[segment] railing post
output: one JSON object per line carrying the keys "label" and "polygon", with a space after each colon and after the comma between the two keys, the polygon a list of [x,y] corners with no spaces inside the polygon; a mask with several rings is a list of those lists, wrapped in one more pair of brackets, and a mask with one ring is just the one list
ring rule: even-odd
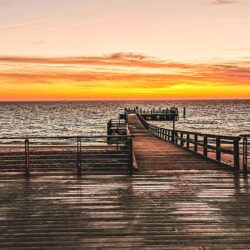
{"label": "railing post", "polygon": [[246,175],[248,172],[248,139],[245,135],[245,137],[243,137],[243,170]]}
{"label": "railing post", "polygon": [[179,140],[181,140],[180,145],[183,146],[184,146],[184,142],[183,138],[184,140],[183,133],[182,131],[180,135],[181,139]]}
{"label": "railing post", "polygon": [[208,140],[207,136],[204,136],[203,147],[203,152],[204,156],[207,156],[208,154],[208,146],[207,148],[208,144]]}
{"label": "railing post", "polygon": [[239,141],[240,140],[236,139],[234,141],[234,167],[238,169],[240,169],[240,154],[239,145]]}
{"label": "railing post", "polygon": [[194,151],[197,152],[198,151],[198,147],[197,142],[198,144],[198,137],[196,133],[194,136]]}
{"label": "railing post", "polygon": [[110,135],[112,134],[110,130],[112,125],[112,121],[110,119],[109,122],[107,124],[107,134]]}
{"label": "railing post", "polygon": [[112,135],[112,128],[111,130],[112,126],[112,120],[108,120],[110,121],[107,123],[107,136],[108,134],[107,141],[109,143],[111,141],[109,136]]}
{"label": "railing post", "polygon": [[187,136],[186,140],[187,138],[187,144],[186,145],[188,149],[190,146],[190,134],[188,132]]}
{"label": "railing post", "polygon": [[174,130],[172,130],[172,142],[174,142],[175,141],[175,137]]}
{"label": "railing post", "polygon": [[216,138],[216,159],[217,161],[221,161],[221,142],[220,138]]}
{"label": "railing post", "polygon": [[133,143],[132,138],[128,138],[128,142],[129,158],[129,164],[128,173],[129,175],[133,175]]}
{"label": "railing post", "polygon": [[79,137],[77,140],[77,169],[79,176],[81,173],[81,140]]}
{"label": "railing post", "polygon": [[25,139],[25,175],[29,175],[30,171],[29,156],[30,149],[29,146],[29,140],[27,139]]}

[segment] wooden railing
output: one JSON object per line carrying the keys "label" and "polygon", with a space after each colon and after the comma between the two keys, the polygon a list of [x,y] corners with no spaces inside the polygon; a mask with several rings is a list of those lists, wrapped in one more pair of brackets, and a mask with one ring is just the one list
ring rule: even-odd
{"label": "wooden railing", "polygon": [[[71,171],[75,169],[79,175],[85,170],[102,171],[117,170],[121,167],[127,170],[129,174],[133,174],[133,148],[132,139],[128,136],[119,136],[75,136],[53,137],[34,137],[24,138],[20,137],[4,138],[0,138],[0,171],[12,172],[19,171],[23,171],[28,176],[30,172],[49,171],[67,170]],[[111,139],[117,142],[112,145],[107,144],[107,139]]]}
{"label": "wooden railing", "polygon": [[229,163],[222,159],[226,154],[233,158],[233,164],[230,164],[236,168],[236,169],[240,169],[240,144],[241,136],[228,136],[209,134],[199,133],[186,131],[176,130],[167,129],[158,127],[154,125],[150,124],[143,119],[140,114],[136,114],[147,130],[148,129],[152,133],[158,137],[164,140],[169,141],[173,143],[181,146],[207,157],[222,163],[229,165]]}
{"label": "wooden railing", "polygon": [[112,135],[112,133],[116,134],[117,135],[126,135],[127,131],[127,128],[128,126],[125,120],[120,120],[122,119],[117,120],[111,119],[107,124],[107,133],[108,135]]}
{"label": "wooden railing", "polygon": [[[111,119],[107,124],[107,136],[108,134],[107,140],[108,144],[113,144],[117,142],[117,138],[119,138],[119,140],[124,140],[122,139],[127,138],[123,136],[128,136],[129,134],[128,125],[125,120],[120,120],[122,119],[117,120]],[[122,137],[119,137],[120,136]]]}
{"label": "wooden railing", "polygon": [[[133,114],[139,113],[140,114],[160,114],[158,115],[165,114],[171,114],[174,112],[169,108],[165,109],[157,108],[159,109],[154,108],[150,109],[136,108],[125,108],[124,113]],[[178,112],[178,109],[176,109],[176,112]],[[177,114],[178,116],[178,113]]]}
{"label": "wooden railing", "polygon": [[243,140],[243,157],[242,161],[244,173],[248,174],[248,170],[250,163],[250,134],[245,134],[241,135],[241,136]]}

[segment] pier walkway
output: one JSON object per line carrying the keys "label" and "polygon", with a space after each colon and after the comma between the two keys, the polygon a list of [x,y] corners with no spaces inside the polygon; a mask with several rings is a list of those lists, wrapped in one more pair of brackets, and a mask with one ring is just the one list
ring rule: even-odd
{"label": "pier walkway", "polygon": [[49,174],[35,173],[28,179],[14,173],[0,173],[0,249],[40,249],[153,249],[250,249],[250,180],[239,171],[232,171],[213,161],[209,160],[178,146],[157,138],[145,129],[137,117],[131,114],[128,118],[130,132],[133,137],[134,151],[139,168],[132,176],[117,172],[113,174],[109,172],[105,175],[92,172],[79,177],[68,173]]}
{"label": "pier walkway", "polygon": [[130,133],[133,138],[133,146],[135,155],[140,172],[147,173],[168,173],[169,170],[182,172],[187,170],[190,171],[200,170],[207,171],[211,171],[221,169],[230,170],[222,166],[222,164],[216,162],[196,154],[169,142],[164,141],[158,138],[154,135],[149,132],[143,125],[136,115],[130,114],[128,117],[128,121]]}

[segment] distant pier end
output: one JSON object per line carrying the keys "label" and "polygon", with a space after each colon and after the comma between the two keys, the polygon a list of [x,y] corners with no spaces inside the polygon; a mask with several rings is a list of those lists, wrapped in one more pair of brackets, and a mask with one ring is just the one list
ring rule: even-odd
{"label": "distant pier end", "polygon": [[132,114],[139,114],[144,120],[159,121],[173,121],[173,120],[177,121],[179,118],[179,112],[177,107],[173,107],[164,109],[160,108],[156,109],[157,108],[148,109],[144,109],[137,107],[133,108],[125,108],[124,110],[124,114],[120,115],[121,118],[125,118],[126,120],[127,115]]}

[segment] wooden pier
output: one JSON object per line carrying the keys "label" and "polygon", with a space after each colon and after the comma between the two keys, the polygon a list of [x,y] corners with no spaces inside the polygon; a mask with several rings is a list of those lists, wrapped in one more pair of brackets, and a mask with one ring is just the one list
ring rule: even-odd
{"label": "wooden pier", "polygon": [[129,108],[125,108],[125,115],[134,114],[139,114],[142,118],[146,120],[157,121],[177,121],[179,117],[179,113],[178,108],[174,107],[172,107],[168,109],[160,109],[162,108],[146,110],[138,107],[133,109]]}
{"label": "wooden pier", "polygon": [[[202,145],[199,138],[205,135],[188,135],[179,133],[173,133],[149,126],[136,114],[128,114],[127,118],[128,122],[127,128],[133,141],[133,150],[139,169],[133,176],[124,174],[119,167],[114,175],[109,171],[104,175],[97,172],[90,172],[80,176],[61,171],[59,173],[51,172],[44,173],[38,172],[24,179],[19,173],[0,172],[0,199],[1,203],[0,212],[0,249],[7,249],[110,249],[250,249],[250,182],[247,176],[237,167],[237,156],[231,167],[223,163],[217,158],[222,151],[222,145],[217,142],[215,148],[210,147],[209,136]],[[207,158],[210,150],[215,151],[215,160]],[[114,123],[110,128],[119,133],[119,127]],[[238,141],[238,137],[230,139]],[[124,132],[124,125],[120,127]],[[190,149],[193,144],[193,153]]]}
{"label": "wooden pier", "polygon": [[[210,170],[223,169],[231,171],[228,166],[223,165],[218,162],[213,161],[209,159],[206,159],[200,155],[191,152],[171,142],[168,142],[157,137],[153,134],[148,131],[140,120],[137,115],[129,115],[128,117],[129,129],[133,137],[134,151],[138,165],[139,165],[139,169],[145,173],[169,173],[169,171],[188,171],[203,170],[205,171]],[[172,136],[170,136],[170,141],[172,141]]]}

